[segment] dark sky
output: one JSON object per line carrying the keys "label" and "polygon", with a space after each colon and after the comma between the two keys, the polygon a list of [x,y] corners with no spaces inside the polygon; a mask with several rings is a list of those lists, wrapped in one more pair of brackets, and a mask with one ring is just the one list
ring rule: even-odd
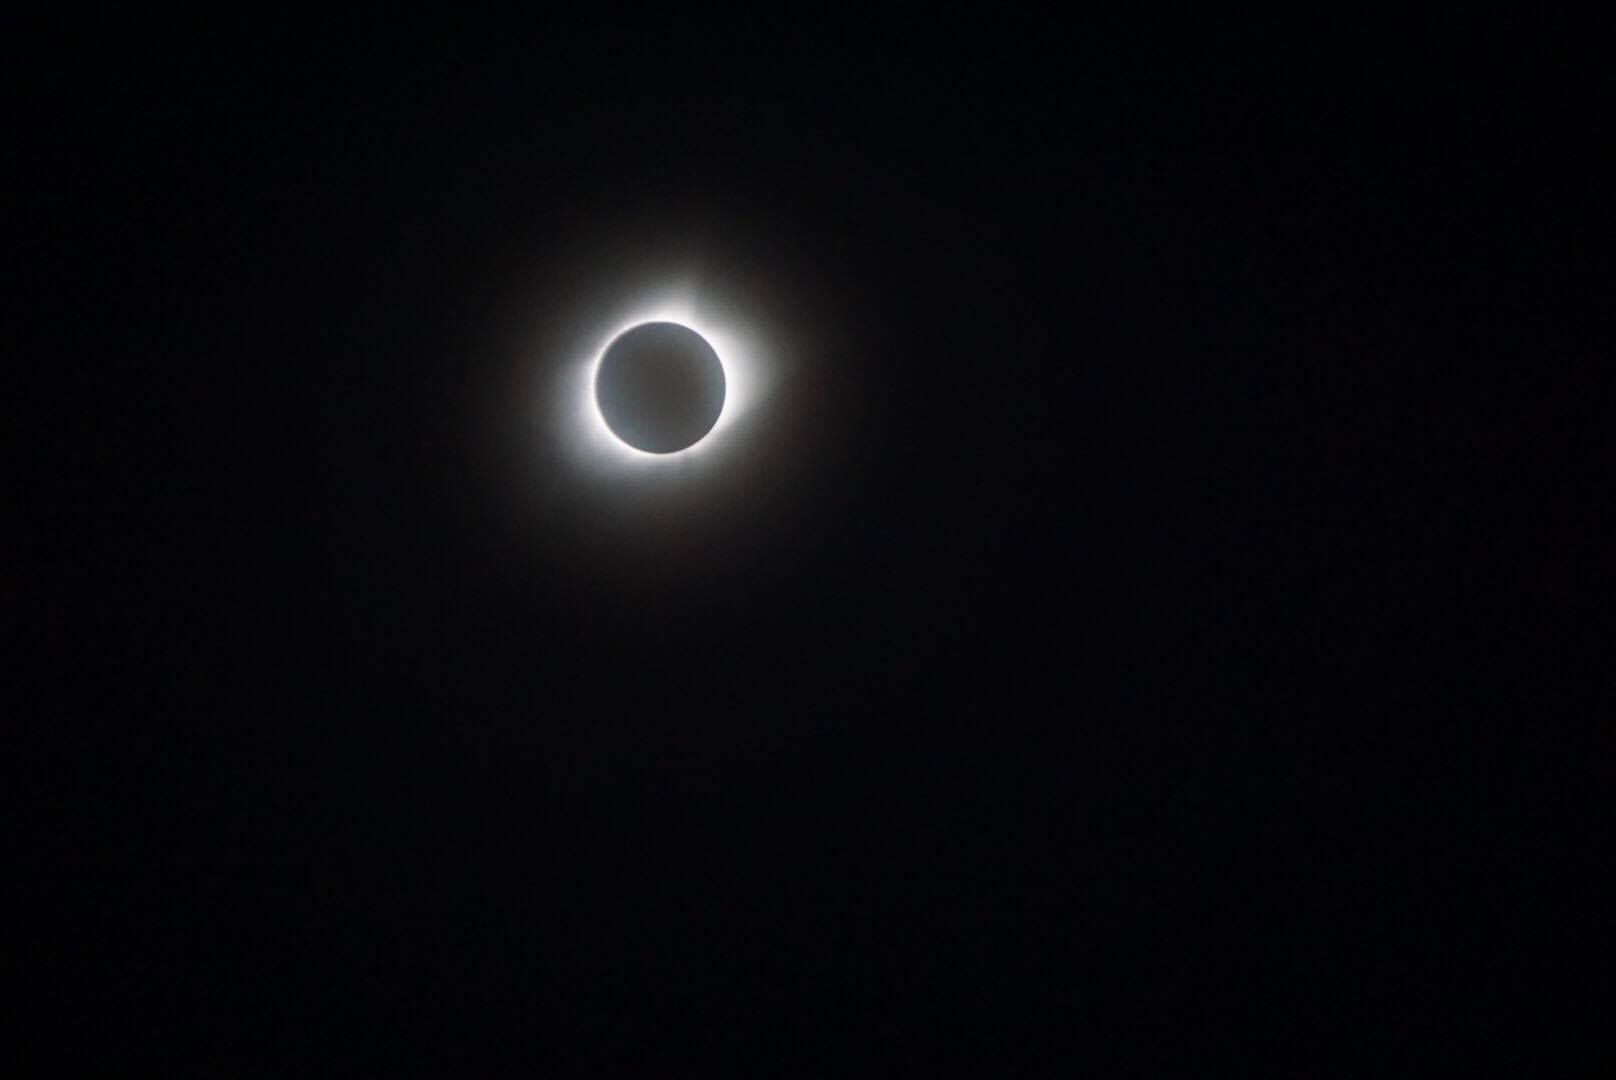
{"label": "dark sky", "polygon": [[[1560,759],[1513,725],[1477,726],[1476,677],[1511,589],[1556,598],[1571,574],[1530,580],[1474,571],[1455,483],[1483,467],[1506,493],[1535,489],[1529,471],[1488,455],[1496,423],[1455,374],[1499,360],[1499,327],[1525,316],[1498,249],[1533,233],[1535,191],[1482,215],[1483,185],[1543,139],[1539,121],[1499,106],[1524,79],[1504,53],[1461,51],[1441,25],[1368,28],[1342,20],[847,28],[645,25],[627,11],[610,23],[485,26],[460,18],[29,27],[17,167],[50,179],[22,196],[31,318],[52,342],[40,449],[49,509],[25,609],[53,702],[24,726],[48,859],[22,890],[48,917],[23,936],[29,1046],[62,1063],[92,1051],[224,1075],[285,1075],[316,1063],[351,1074],[402,1064],[459,1075],[484,1058],[529,1068],[734,1059],[762,1071],[1047,1061],[1141,1075],[1271,1059],[1284,1075],[1325,1075],[1475,1043],[1559,967],[1521,936],[1557,920],[1558,900],[1504,887],[1541,848],[1592,865],[1592,850],[1534,817]],[[700,265],[742,315],[755,305],[792,368],[757,429],[699,476],[662,486],[580,466],[536,404],[555,336],[595,319],[668,259]]]}

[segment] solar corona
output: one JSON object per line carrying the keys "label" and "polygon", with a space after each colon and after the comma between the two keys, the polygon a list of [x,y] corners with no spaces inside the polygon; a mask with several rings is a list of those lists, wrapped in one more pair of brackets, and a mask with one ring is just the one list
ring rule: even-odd
{"label": "solar corona", "polygon": [[759,406],[771,397],[779,374],[774,350],[767,348],[750,306],[731,303],[721,290],[676,280],[674,284],[640,293],[639,299],[602,311],[592,332],[585,327],[555,389],[568,452],[582,468],[605,482],[613,477],[709,475],[713,469],[734,466],[743,444],[758,438]]}

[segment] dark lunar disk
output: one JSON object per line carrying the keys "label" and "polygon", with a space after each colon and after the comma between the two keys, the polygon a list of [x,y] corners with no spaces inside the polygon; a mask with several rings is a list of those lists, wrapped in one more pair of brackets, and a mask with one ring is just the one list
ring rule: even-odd
{"label": "dark lunar disk", "polygon": [[712,429],[722,411],[726,388],[723,366],[710,344],[693,330],[671,322],[644,323],[622,333],[608,346],[600,364],[595,383],[596,399],[606,424],[626,444],[650,453],[671,453],[694,445]]}

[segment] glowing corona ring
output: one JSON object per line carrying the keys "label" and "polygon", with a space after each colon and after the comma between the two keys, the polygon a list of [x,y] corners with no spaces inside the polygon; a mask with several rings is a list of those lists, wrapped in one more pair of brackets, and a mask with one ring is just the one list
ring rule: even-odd
{"label": "glowing corona ring", "polygon": [[[593,462],[636,471],[681,469],[733,451],[737,435],[766,392],[768,363],[754,335],[715,303],[697,303],[691,290],[683,290],[638,304],[617,314],[588,345],[588,353],[569,364],[561,395],[575,439],[569,440]],[[687,327],[701,336],[715,351],[724,370],[725,394],[721,411],[711,430],[697,442],[673,453],[654,453],[638,449],[621,440],[606,423],[595,394],[596,378],[606,350],[623,333],[643,323],[668,322]]]}

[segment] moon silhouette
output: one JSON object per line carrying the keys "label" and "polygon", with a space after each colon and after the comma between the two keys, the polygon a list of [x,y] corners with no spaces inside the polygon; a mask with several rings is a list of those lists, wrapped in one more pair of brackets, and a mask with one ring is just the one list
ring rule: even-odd
{"label": "moon silhouette", "polygon": [[700,441],[713,428],[723,409],[726,391],[725,370],[715,350],[700,334],[685,326],[669,322],[647,322],[626,330],[611,342],[602,356],[595,379],[595,399],[607,427],[627,445],[648,453],[667,454],[683,450]]}

